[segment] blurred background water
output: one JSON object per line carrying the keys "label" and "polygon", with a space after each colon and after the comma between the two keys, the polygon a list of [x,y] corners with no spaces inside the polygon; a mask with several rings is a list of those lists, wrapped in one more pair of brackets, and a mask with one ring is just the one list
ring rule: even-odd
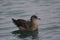
{"label": "blurred background water", "polygon": [[60,40],[60,0],[0,0],[0,40],[33,40],[29,37],[28,37],[24,39],[19,38],[15,36],[12,35],[14,34],[10,33],[15,30],[19,30],[18,29],[12,22],[11,18],[15,18],[16,19],[20,18],[24,19],[29,20],[30,16],[32,15],[36,15],[42,19],[38,22],[38,36],[39,40]]}

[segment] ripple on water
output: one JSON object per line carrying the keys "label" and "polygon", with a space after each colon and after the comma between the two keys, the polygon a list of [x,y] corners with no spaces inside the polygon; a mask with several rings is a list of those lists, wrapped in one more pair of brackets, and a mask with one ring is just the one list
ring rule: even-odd
{"label": "ripple on water", "polygon": [[[60,40],[60,0],[0,0],[0,40],[32,40],[30,39],[32,38],[28,37],[25,39],[24,38],[22,39],[17,37],[10,32],[14,31],[18,29],[12,22],[11,18],[18,18],[29,19],[31,15],[35,14],[38,15],[40,18],[41,16],[41,21],[39,21],[39,31],[38,29],[39,32],[38,37],[39,35],[39,40]],[[36,12],[37,13],[35,13],[35,12]],[[42,27],[43,27],[43,28],[42,29]]]}
{"label": "ripple on water", "polygon": [[[60,30],[60,26],[53,25],[55,26],[51,27],[50,27],[42,29],[39,35],[40,39],[50,40],[53,39],[51,40],[55,39],[57,38],[55,37],[60,37]],[[59,35],[59,36],[58,36],[58,35]]]}

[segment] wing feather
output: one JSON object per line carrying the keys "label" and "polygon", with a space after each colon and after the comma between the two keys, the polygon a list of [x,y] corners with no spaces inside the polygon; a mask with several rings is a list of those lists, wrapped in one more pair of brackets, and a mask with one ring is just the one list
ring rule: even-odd
{"label": "wing feather", "polygon": [[20,19],[17,20],[12,18],[13,23],[18,27],[21,27],[19,26],[26,28],[27,29],[29,25],[28,25],[26,20]]}

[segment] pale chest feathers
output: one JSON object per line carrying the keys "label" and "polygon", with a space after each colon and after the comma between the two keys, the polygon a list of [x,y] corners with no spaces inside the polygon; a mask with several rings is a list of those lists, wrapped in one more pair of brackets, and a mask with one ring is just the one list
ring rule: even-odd
{"label": "pale chest feathers", "polygon": [[37,29],[38,28],[37,24],[33,24],[31,28],[33,30]]}

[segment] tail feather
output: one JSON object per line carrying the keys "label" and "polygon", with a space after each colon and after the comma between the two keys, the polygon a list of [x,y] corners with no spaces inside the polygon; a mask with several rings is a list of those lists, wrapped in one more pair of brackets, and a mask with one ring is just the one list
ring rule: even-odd
{"label": "tail feather", "polygon": [[12,18],[13,23],[17,26],[19,26],[18,21],[16,19]]}
{"label": "tail feather", "polygon": [[16,22],[16,20],[12,18],[12,21],[15,22]]}

